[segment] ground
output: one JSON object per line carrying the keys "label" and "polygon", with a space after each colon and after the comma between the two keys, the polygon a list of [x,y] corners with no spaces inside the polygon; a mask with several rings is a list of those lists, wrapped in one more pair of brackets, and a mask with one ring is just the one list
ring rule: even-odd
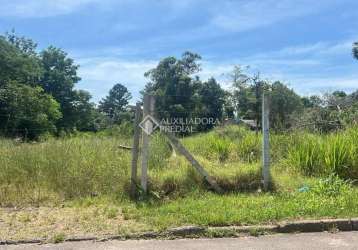
{"label": "ground", "polygon": [[203,250],[209,249],[214,250],[248,249],[253,250],[281,250],[285,249],[296,250],[303,249],[308,250],[312,249],[319,250],[332,250],[336,249],[345,250],[353,250],[357,249],[358,243],[358,232],[330,233],[317,233],[272,235],[256,237],[227,238],[213,239],[191,239],[169,240],[141,240],[97,242],[86,241],[84,242],[68,242],[59,244],[35,245],[0,246],[0,250],[40,250],[44,249],[51,250],[59,249],[64,250],[77,249],[81,250],[114,249],[131,249],[142,250],[147,249],[164,250],[168,249],[177,250],[186,250],[190,249]]}

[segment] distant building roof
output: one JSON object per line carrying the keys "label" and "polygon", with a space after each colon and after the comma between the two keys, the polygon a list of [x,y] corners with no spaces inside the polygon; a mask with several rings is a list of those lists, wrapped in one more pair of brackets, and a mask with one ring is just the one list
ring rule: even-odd
{"label": "distant building roof", "polygon": [[240,119],[239,122],[242,123],[243,123],[253,128],[256,128],[257,126],[256,122],[257,121],[253,120]]}

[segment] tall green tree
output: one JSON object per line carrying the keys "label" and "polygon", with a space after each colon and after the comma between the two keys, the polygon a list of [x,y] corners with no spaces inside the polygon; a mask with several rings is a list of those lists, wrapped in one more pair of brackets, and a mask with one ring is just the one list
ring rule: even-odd
{"label": "tall green tree", "polygon": [[[199,101],[197,109],[201,117],[211,118],[215,120],[221,121],[223,117],[224,106],[225,102],[225,92],[217,82],[214,78],[210,78],[209,80],[199,85],[197,92],[199,97]],[[199,129],[202,130],[210,129],[216,124],[210,123],[211,124],[206,124]]]}
{"label": "tall green tree", "polygon": [[[95,126],[92,120],[98,120],[101,116],[95,107],[95,104],[90,101],[91,96],[88,92],[75,89],[75,85],[80,79],[77,74],[78,67],[70,57],[62,50],[51,46],[40,53],[37,52],[37,44],[33,41],[24,37],[19,37],[13,32],[0,37],[0,89],[6,97],[11,96],[9,91],[16,91],[13,96],[19,96],[16,92],[23,91],[34,97],[41,95],[37,92],[41,90],[54,100],[60,105],[60,113],[62,114],[59,119],[51,119],[51,121],[56,120],[56,127],[60,130],[64,129],[68,131],[79,130],[93,130]],[[25,105],[19,105],[16,110],[20,112],[20,107],[25,109]],[[13,107],[16,103],[9,103]],[[9,97],[4,99],[8,101]],[[6,106],[3,100],[3,106]],[[2,118],[0,117],[1,122],[3,122]]]}
{"label": "tall green tree", "polygon": [[277,129],[285,129],[291,127],[290,120],[290,116],[295,113],[298,114],[303,111],[303,104],[300,96],[296,94],[293,90],[289,88],[281,82],[277,81],[271,85],[271,92],[270,119],[271,126]]}
{"label": "tall green tree", "polygon": [[193,78],[191,75],[200,71],[200,65],[199,60],[202,58],[198,54],[190,52],[185,52],[180,59],[173,57],[167,57],[160,61],[156,68],[152,69],[145,73],[145,75],[150,81],[146,86],[144,92],[154,94],[157,96],[156,101],[156,108],[160,117],[179,117],[186,118],[190,117],[190,113],[195,109],[194,92],[195,94],[195,84],[200,80],[197,78]]}
{"label": "tall green tree", "polygon": [[122,116],[125,111],[130,99],[131,99],[131,95],[128,90],[125,86],[119,83],[117,83],[111,89],[110,88],[109,95],[102,99],[99,104],[99,110],[107,115],[113,122],[118,123],[121,121]]}
{"label": "tall green tree", "polygon": [[358,42],[354,42],[356,43],[353,43],[353,49],[352,50],[354,58],[356,58],[358,61]]}
{"label": "tall green tree", "polygon": [[56,123],[61,117],[60,106],[53,97],[45,93],[41,87],[32,87],[14,82],[11,82],[1,88],[0,89],[0,128],[5,135],[14,135],[26,137],[30,139],[35,139],[42,134],[47,132],[52,133],[56,131]]}
{"label": "tall green tree", "polygon": [[290,89],[284,84],[278,81],[271,84],[261,79],[258,73],[251,76],[244,73],[242,68],[235,66],[230,76],[233,86],[232,94],[236,107],[236,112],[240,119],[244,119],[255,120],[259,127],[261,123],[262,95],[264,89],[270,96],[271,103],[270,108],[270,119],[271,125],[274,129],[287,128],[291,126],[290,121],[291,121],[290,116],[294,113],[300,113],[303,108],[303,100],[307,106],[313,106],[310,99],[306,98],[304,100],[291,89]]}
{"label": "tall green tree", "polygon": [[[156,109],[157,113],[160,118],[182,118],[183,121],[190,120],[190,118],[211,118],[212,121],[221,120],[223,117],[225,98],[226,94],[214,78],[210,78],[207,82],[202,82],[196,74],[201,70],[200,60],[201,56],[195,53],[190,52],[186,52],[178,59],[174,57],[169,57],[162,59],[156,67],[145,73],[145,76],[149,78],[150,82],[145,87],[144,93],[154,94],[156,97]],[[194,129],[200,131],[212,128],[214,124],[202,124],[197,126],[193,126]]]}
{"label": "tall green tree", "polygon": [[31,86],[35,86],[38,82],[42,74],[42,69],[41,64],[39,58],[35,55],[33,51],[35,46],[30,39],[27,43],[32,45],[25,45],[27,42],[20,42],[14,38],[4,37],[6,36],[0,36],[0,87],[11,81],[14,81],[18,83],[26,84]]}
{"label": "tall green tree", "polygon": [[[80,119],[84,117],[90,117],[93,110],[89,107],[93,106],[90,102],[90,95],[81,91],[76,91],[74,88],[76,83],[80,82],[80,78],[77,73],[79,66],[75,64],[73,59],[69,58],[67,53],[60,49],[51,46],[40,53],[40,56],[43,68],[43,76],[41,77],[40,84],[45,91],[45,92],[50,94],[59,102],[63,116],[57,123],[57,128],[69,131],[82,128],[83,122]],[[78,108],[80,104],[81,107],[87,107],[86,109]],[[82,124],[79,128],[76,127],[80,124]]]}
{"label": "tall green tree", "polygon": [[233,89],[233,97],[235,101],[236,105],[236,111],[239,118],[255,120],[256,124],[260,126],[261,120],[261,102],[262,90],[267,87],[268,84],[260,78],[260,74],[258,73],[251,75],[245,74],[243,69],[239,66],[235,66],[231,74],[230,73]]}

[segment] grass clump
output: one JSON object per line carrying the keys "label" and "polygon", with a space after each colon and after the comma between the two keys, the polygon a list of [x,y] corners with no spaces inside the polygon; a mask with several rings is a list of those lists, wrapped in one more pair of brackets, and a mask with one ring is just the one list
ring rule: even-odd
{"label": "grass clump", "polygon": [[308,134],[301,134],[299,139],[293,147],[289,149],[288,154],[288,160],[291,165],[298,169],[303,173],[307,175],[319,175],[324,171],[321,160],[322,156],[322,147],[320,138],[317,138],[316,136]]}
{"label": "grass clump", "polygon": [[55,234],[52,239],[51,241],[56,244],[61,243],[65,241],[65,237],[66,237],[64,233],[57,233],[59,234]]}
{"label": "grass clump", "polygon": [[342,177],[347,179],[352,178],[356,179],[358,176],[354,174],[355,170],[358,166],[355,165],[356,159],[355,160],[357,148],[349,134],[343,133],[338,133],[336,134],[332,134],[327,136],[324,146],[324,155],[323,162],[327,169],[332,173],[334,173]]}
{"label": "grass clump", "polygon": [[356,181],[358,178],[358,141],[356,140],[357,128],[353,128],[346,131],[341,131],[334,133],[325,135],[302,133],[298,133],[293,139],[295,143],[288,151],[288,155],[287,160],[289,165],[294,167],[307,176],[329,176],[330,174],[334,174],[342,178]]}

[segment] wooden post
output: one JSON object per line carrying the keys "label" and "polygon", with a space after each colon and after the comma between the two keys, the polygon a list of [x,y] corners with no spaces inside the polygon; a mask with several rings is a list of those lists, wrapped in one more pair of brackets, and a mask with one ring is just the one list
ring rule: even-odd
{"label": "wooden post", "polygon": [[190,153],[180,142],[173,134],[169,133],[164,133],[169,139],[173,145],[177,148],[178,152],[182,154],[191,164],[197,171],[200,175],[204,177],[204,178],[212,187],[217,193],[223,193],[223,191],[214,178],[212,178],[200,164]]}
{"label": "wooden post", "polygon": [[[144,194],[147,194],[148,190],[148,173],[147,175],[148,167],[149,151],[150,137],[147,133],[143,131],[143,137],[142,158],[141,179],[141,183],[142,189]],[[155,101],[154,96],[146,94],[144,96],[143,117],[143,119],[144,119],[149,115],[153,116],[154,112],[155,105]],[[147,131],[152,131],[154,125],[150,122],[146,122],[144,125]]]}
{"label": "wooden post", "polygon": [[269,134],[269,102],[268,95],[263,92],[262,103],[262,130],[263,136],[262,155],[262,159],[263,163],[262,167],[263,181],[263,187],[265,191],[268,191],[270,184],[271,180],[270,169],[270,155]]}
{"label": "wooden post", "polygon": [[132,149],[132,153],[131,172],[131,183],[130,194],[133,199],[136,197],[136,191],[137,171],[138,153],[139,149],[140,129],[139,125],[140,121],[141,105],[138,101],[138,103],[136,103],[135,113],[134,126],[134,133]]}

